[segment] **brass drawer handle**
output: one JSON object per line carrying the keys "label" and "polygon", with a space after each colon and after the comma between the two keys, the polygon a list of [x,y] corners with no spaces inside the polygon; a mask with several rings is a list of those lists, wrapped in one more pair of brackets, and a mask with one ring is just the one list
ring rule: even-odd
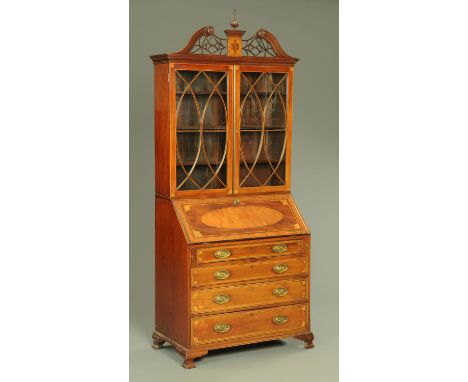
{"label": "brass drawer handle", "polygon": [[234,199],[233,201],[233,205],[240,205],[240,200],[238,199]]}
{"label": "brass drawer handle", "polygon": [[231,252],[229,250],[225,249],[219,249],[221,250],[217,250],[214,254],[215,257],[219,259],[223,259],[228,258],[231,254]]}
{"label": "brass drawer handle", "polygon": [[230,330],[231,328],[231,326],[229,324],[225,323],[216,323],[218,324],[214,325],[214,331],[218,332],[219,333],[224,333]]}
{"label": "brass drawer handle", "polygon": [[276,253],[282,253],[287,251],[287,245],[283,243],[279,243],[272,246],[272,251]]}
{"label": "brass drawer handle", "polygon": [[272,269],[275,273],[279,273],[280,274],[286,272],[288,270],[288,266],[285,264],[278,264],[274,266],[273,265]]}
{"label": "brass drawer handle", "polygon": [[223,280],[228,278],[229,276],[230,278],[230,272],[227,270],[219,270],[214,273],[214,277],[219,280]]}
{"label": "brass drawer handle", "polygon": [[281,325],[287,322],[288,321],[288,317],[286,316],[277,316],[273,318],[272,322],[278,325]]}
{"label": "brass drawer handle", "polygon": [[217,295],[213,298],[213,302],[217,304],[224,304],[230,301],[231,297],[228,295]]}
{"label": "brass drawer handle", "polygon": [[285,296],[288,292],[288,289],[286,288],[277,288],[272,291],[273,295],[277,297],[281,297]]}

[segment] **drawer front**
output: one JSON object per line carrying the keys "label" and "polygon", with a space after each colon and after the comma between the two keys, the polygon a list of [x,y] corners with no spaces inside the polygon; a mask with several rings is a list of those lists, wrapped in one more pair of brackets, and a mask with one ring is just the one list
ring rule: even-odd
{"label": "drawer front", "polygon": [[223,314],[191,319],[192,346],[226,341],[230,341],[244,338],[255,337],[280,335],[297,332],[305,332],[308,328],[308,304],[296,305],[262,309],[236,313],[227,313]]}
{"label": "drawer front", "polygon": [[192,286],[211,285],[218,285],[228,283],[251,280],[273,278],[284,276],[306,275],[309,269],[307,257],[297,257],[295,258],[286,258],[276,259],[254,262],[226,262],[212,266],[197,267],[191,269]]}
{"label": "drawer front", "polygon": [[294,280],[284,280],[265,283],[259,283],[236,286],[230,286],[191,291],[191,309],[193,314],[217,312],[238,309],[244,309],[261,305],[268,305],[289,303],[296,302],[304,302],[307,298],[307,279],[298,279]]}
{"label": "drawer front", "polygon": [[276,256],[300,254],[304,253],[304,239],[294,240],[278,240],[263,242],[248,242],[236,244],[211,246],[199,248],[196,249],[196,258],[198,264],[244,259],[251,259]]}

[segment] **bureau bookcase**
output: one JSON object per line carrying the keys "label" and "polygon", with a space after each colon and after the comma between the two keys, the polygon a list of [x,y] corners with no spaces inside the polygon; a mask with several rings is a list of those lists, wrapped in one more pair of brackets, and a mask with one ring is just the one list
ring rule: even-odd
{"label": "bureau bookcase", "polygon": [[156,178],[155,217],[155,328],[153,335],[153,347],[158,350],[167,341],[184,357],[183,367],[194,368],[194,359],[205,355],[209,350],[290,337],[305,341],[305,348],[313,348],[309,314],[310,234],[290,194],[292,106],[294,64],[299,60],[286,54],[272,34],[262,28],[249,38],[243,39],[244,32],[236,29],[238,23],[231,23],[233,29],[225,30],[226,38],[218,37],[211,26],[197,30],[184,49],[176,53],[151,56],[154,66],[155,90],[155,174]]}

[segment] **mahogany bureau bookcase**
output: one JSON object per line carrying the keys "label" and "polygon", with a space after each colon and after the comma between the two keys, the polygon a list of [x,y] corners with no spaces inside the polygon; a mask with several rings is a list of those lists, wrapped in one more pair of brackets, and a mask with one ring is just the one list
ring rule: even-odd
{"label": "mahogany bureau bookcase", "polygon": [[184,358],[183,367],[194,368],[194,359],[205,355],[209,350],[290,337],[305,341],[305,348],[314,347],[309,316],[309,284],[310,234],[290,194],[292,105],[294,64],[299,60],[286,54],[272,34],[262,28],[249,38],[243,39],[244,31],[237,30],[238,22],[234,21],[224,38],[217,36],[211,26],[197,30],[184,49],[176,53],[150,56],[154,64],[155,84],[156,219],[155,262],[155,329],[153,335],[153,347],[158,350],[166,342],[173,345]]}

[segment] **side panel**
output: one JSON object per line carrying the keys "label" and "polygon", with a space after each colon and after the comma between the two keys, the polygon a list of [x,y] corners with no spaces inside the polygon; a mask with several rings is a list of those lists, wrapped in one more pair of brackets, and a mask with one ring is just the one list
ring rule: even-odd
{"label": "side panel", "polygon": [[170,201],[162,198],[156,197],[156,231],[155,254],[155,329],[159,332],[182,346],[187,346],[188,340],[189,314],[189,304],[190,288],[189,283],[190,261],[190,252]]}
{"label": "side panel", "polygon": [[154,85],[155,119],[155,127],[154,131],[155,145],[155,166],[156,188],[156,193],[165,196],[169,196],[169,176],[170,170],[169,157],[170,142],[169,101],[168,64],[159,64],[154,66],[154,77],[155,81]]}

